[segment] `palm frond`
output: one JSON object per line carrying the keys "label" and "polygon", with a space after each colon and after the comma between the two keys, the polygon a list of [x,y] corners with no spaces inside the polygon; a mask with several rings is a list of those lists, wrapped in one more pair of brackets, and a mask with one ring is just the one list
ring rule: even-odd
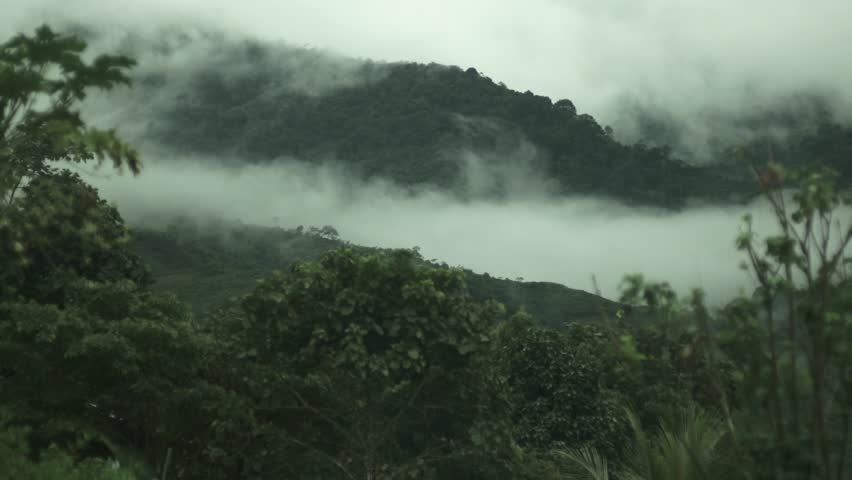
{"label": "palm frond", "polygon": [[588,474],[587,480],[610,480],[607,460],[593,447],[584,447],[578,449],[556,452],[557,455],[569,460],[582,469],[582,471]]}

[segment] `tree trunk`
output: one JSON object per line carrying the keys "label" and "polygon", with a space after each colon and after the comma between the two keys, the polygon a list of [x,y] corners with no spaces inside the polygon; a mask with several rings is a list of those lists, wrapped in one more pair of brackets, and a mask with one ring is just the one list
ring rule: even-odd
{"label": "tree trunk", "polygon": [[769,339],[769,348],[771,368],[771,376],[769,392],[770,410],[771,415],[776,437],[776,442],[780,445],[784,445],[786,439],[783,421],[779,390],[780,378],[778,363],[778,359],[777,344],[775,336],[774,323],[774,296],[767,294],[764,301],[767,317],[767,324]]}
{"label": "tree trunk", "polygon": [[789,388],[789,396],[791,412],[791,427],[793,436],[798,437],[800,432],[799,411],[799,397],[797,375],[798,377],[798,339],[795,297],[796,293],[793,279],[791,266],[788,262],[785,266],[785,274],[788,285],[787,297],[788,317],[788,333],[790,344],[790,363]]}

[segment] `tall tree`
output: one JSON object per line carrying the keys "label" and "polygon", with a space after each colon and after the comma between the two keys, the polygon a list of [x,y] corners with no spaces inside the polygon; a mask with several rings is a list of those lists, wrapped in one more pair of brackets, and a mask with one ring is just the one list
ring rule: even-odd
{"label": "tall tree", "polygon": [[77,107],[91,88],[109,89],[121,84],[129,85],[128,71],[136,62],[126,56],[112,55],[99,55],[88,64],[81,56],[87,44],[76,36],[57,34],[44,24],[37,29],[33,35],[19,34],[0,46],[0,198],[5,209],[11,204],[21,186],[31,179],[51,171],[50,161],[63,160],[78,162],[111,159],[116,167],[127,166],[134,174],[140,171],[141,165],[138,152],[117,137],[114,130],[103,130],[90,127],[83,120]]}

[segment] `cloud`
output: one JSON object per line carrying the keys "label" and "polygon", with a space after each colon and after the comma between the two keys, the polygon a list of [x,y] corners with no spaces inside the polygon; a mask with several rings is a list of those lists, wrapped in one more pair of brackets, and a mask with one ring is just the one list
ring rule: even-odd
{"label": "cloud", "polygon": [[[150,36],[132,33],[120,39],[118,43],[121,52],[137,60],[139,66],[133,70],[134,77],[142,79],[145,93],[156,92],[161,85],[167,83],[171,91],[190,91],[192,81],[201,73],[216,73],[226,84],[241,81],[250,74],[254,79],[262,79],[265,83],[254,86],[263,97],[270,98],[283,91],[293,92],[316,96],[338,89],[380,80],[387,71],[383,68],[364,69],[364,61],[340,55],[326,50],[298,48],[281,43],[256,41],[248,37],[225,34],[219,31],[184,29],[172,27],[162,29]],[[96,37],[96,42],[110,49],[109,40]]]}
{"label": "cloud", "polygon": [[333,225],[347,241],[363,245],[404,248],[420,246],[425,257],[508,278],[558,282],[577,289],[592,290],[591,277],[595,275],[605,297],[617,297],[617,286],[624,273],[641,272],[651,279],[668,280],[684,295],[692,285],[706,288],[711,301],[718,304],[737,294],[741,288],[751,291],[751,282],[737,267],[742,257],[733,244],[744,213],[754,211],[757,230],[772,233],[774,225],[767,206],[757,203],[746,207],[700,208],[677,213],[631,208],[601,199],[567,198],[556,200],[545,195],[511,197],[503,201],[476,200],[464,202],[440,192],[422,191],[413,195],[385,182],[360,183],[349,180],[332,166],[316,168],[295,162],[268,166],[221,167],[203,157],[169,159],[148,153],[148,166],[141,176],[117,175],[104,170],[87,177],[106,198],[117,202],[122,213],[131,224],[161,227],[174,215],[185,214],[251,224],[288,227]]}

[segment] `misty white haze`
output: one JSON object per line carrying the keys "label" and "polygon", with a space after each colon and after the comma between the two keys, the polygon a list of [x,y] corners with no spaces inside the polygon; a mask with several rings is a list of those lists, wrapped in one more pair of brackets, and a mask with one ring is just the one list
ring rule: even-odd
{"label": "misty white haze", "polygon": [[[705,120],[708,112],[734,115],[803,91],[817,92],[831,98],[834,116],[852,119],[852,62],[840,61],[852,39],[852,1],[747,1],[616,0],[591,2],[575,0],[393,2],[389,0],[287,1],[155,0],[128,2],[41,0],[3,2],[0,32],[4,38],[17,31],[30,31],[41,22],[82,24],[107,33],[95,50],[109,49],[109,41],[127,41],[126,31],[139,35],[143,44],[161,28],[214,29],[230,36],[328,49],[339,60],[319,68],[290,63],[291,85],[316,89],[315,94],[359,81],[345,74],[354,63],[342,56],[387,61],[435,62],[474,68],[514,89],[570,100],[604,124],[612,124],[620,138],[630,139],[635,127],[622,109],[627,102],[663,109],[701,143],[715,125]],[[640,272],[653,279],[668,280],[683,294],[690,286],[703,286],[716,304],[752,286],[737,266],[741,258],[733,245],[743,213],[753,211],[758,231],[771,233],[773,224],[764,205],[719,208],[703,207],[675,213],[638,209],[590,198],[556,199],[547,194],[546,179],[511,171],[507,176],[521,179],[504,202],[462,202],[436,191],[409,195],[386,183],[354,184],[332,166],[313,168],[291,162],[272,167],[249,166],[236,169],[215,166],[201,158],[178,158],[158,145],[141,145],[146,170],[137,179],[103,170],[89,178],[108,199],[116,201],[130,224],[150,224],[154,218],[180,213],[208,215],[260,225],[334,225],[345,240],[364,245],[391,247],[420,246],[425,257],[509,278],[555,282],[591,291],[591,275],[596,275],[604,296],[614,298],[623,273]],[[121,134],[137,139],[145,120],[133,117],[171,98],[165,90],[143,104],[130,93],[126,107],[118,100],[127,92],[115,92],[89,104],[87,111],[95,124],[118,125]],[[156,57],[138,46],[139,71],[170,66],[168,62],[217,62],[215,57]],[[489,183],[488,173],[477,168],[477,152],[467,152],[469,182]],[[317,85],[335,71],[337,81]]]}
{"label": "misty white haze", "polygon": [[285,227],[334,225],[344,239],[357,244],[386,247],[421,247],[424,256],[501,277],[521,277],[529,281],[551,281],[591,292],[594,274],[605,297],[617,299],[619,283],[624,273],[641,272],[651,279],[668,281],[683,295],[693,286],[704,287],[712,304],[722,303],[752,284],[737,267],[741,257],[733,245],[744,212],[755,211],[755,228],[770,233],[774,224],[763,202],[748,207],[702,208],[675,214],[647,209],[634,209],[596,198],[558,199],[524,192],[500,202],[464,202],[435,191],[411,195],[383,181],[366,184],[347,182],[333,167],[309,168],[295,162],[279,166],[214,167],[200,158],[183,158],[174,163],[150,158],[143,175],[137,177],[101,172],[85,177],[109,199],[115,199],[130,224],[161,226],[179,211],[209,218],[269,226],[279,224]]}

